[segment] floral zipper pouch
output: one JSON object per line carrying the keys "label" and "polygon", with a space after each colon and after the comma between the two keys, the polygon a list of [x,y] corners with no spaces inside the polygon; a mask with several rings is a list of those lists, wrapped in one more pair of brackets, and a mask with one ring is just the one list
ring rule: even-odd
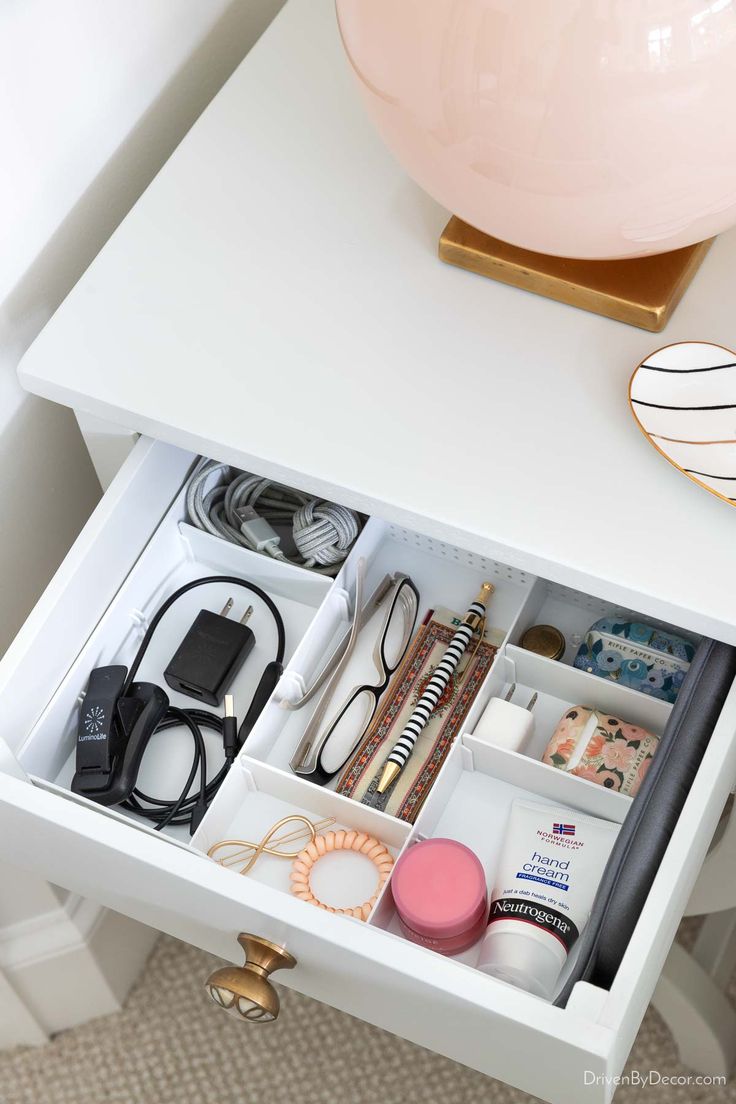
{"label": "floral zipper pouch", "polygon": [[602,619],[595,622],[589,629],[574,661],[574,667],[671,703],[675,701],[695,651],[695,645],[687,639],[643,623],[612,619]]}
{"label": "floral zipper pouch", "polygon": [[585,706],[575,706],[567,711],[559,722],[542,758],[542,762],[584,779],[633,797],[637,793],[659,744],[659,737],[645,729],[622,721],[610,714],[602,713]]}

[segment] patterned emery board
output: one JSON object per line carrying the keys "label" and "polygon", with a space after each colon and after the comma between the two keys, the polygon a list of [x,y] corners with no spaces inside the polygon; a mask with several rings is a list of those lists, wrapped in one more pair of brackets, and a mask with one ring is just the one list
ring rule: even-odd
{"label": "patterned emery board", "polygon": [[630,381],[629,401],[637,423],[647,439],[665,459],[695,483],[732,505],[736,505],[736,353],[722,346],[705,342],[681,342],[664,347],[651,354],[637,368]]}

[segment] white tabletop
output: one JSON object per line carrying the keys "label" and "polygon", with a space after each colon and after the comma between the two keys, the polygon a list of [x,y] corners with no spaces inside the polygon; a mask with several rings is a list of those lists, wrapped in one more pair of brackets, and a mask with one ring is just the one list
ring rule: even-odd
{"label": "white tabletop", "polygon": [[736,276],[736,235],[719,238],[664,335],[654,336],[443,265],[436,257],[438,237],[448,216],[404,174],[372,130],[340,47],[332,0],[292,0],[210,106],[26,355],[20,370],[22,384],[41,395],[167,440],[338,498],[593,593],[614,594],[621,603],[736,642],[736,589],[733,585],[735,511],[672,469],[643,439],[629,411],[626,384],[636,364],[658,345],[682,339],[705,339],[733,347],[736,337],[730,289]]}

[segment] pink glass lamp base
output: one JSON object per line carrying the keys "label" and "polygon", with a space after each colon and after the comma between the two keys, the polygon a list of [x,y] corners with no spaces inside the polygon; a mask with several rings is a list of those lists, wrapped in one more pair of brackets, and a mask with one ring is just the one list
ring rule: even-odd
{"label": "pink glass lamp base", "polygon": [[676,250],[707,240],[736,222],[736,131],[731,118],[736,94],[736,0],[658,0],[653,4],[634,0],[398,0],[336,0],[340,31],[370,116],[387,145],[409,173],[428,193],[470,226],[520,248],[544,254],[593,260],[634,258]]}

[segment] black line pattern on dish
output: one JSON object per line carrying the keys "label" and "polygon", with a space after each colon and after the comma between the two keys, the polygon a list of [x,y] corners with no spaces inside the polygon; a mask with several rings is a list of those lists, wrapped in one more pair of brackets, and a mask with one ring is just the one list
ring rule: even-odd
{"label": "black line pattern on dish", "polygon": [[697,470],[684,468],[683,470],[687,473],[709,479],[715,479],[729,481],[736,481],[736,476],[725,476],[702,472]]}
{"label": "black line pattern on dish", "polygon": [[646,407],[665,410],[697,412],[704,411],[715,411],[731,409],[736,409],[736,404],[723,404],[707,406],[677,406],[647,402],[632,398],[632,402]]}
{"label": "black line pattern on dish", "polygon": [[681,369],[668,368],[646,364],[639,365],[640,367],[650,370],[679,375],[715,371],[727,368],[736,367],[736,362],[732,362],[725,364],[697,368]]}

